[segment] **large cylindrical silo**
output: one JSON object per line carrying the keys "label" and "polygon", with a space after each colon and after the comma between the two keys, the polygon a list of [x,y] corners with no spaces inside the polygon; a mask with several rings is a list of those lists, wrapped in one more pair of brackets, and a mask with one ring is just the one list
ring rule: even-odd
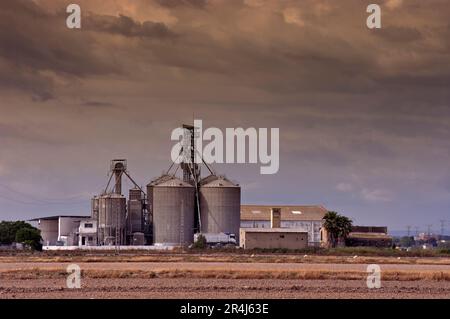
{"label": "large cylindrical silo", "polygon": [[164,175],[147,185],[147,193],[148,201],[153,217],[153,238],[154,244],[173,245],[190,245],[193,241],[195,187],[173,176],[168,175]]}
{"label": "large cylindrical silo", "polygon": [[202,180],[200,183],[200,188],[199,192],[200,196],[200,204],[201,226],[202,233],[233,233],[236,237],[237,243],[239,243],[240,213],[241,197],[241,190],[239,185],[233,183],[227,179],[220,176],[210,175]]}
{"label": "large cylindrical silo", "polygon": [[98,233],[99,242],[104,245],[121,244],[125,243],[126,212],[126,199],[123,195],[115,194],[107,194],[99,197]]}

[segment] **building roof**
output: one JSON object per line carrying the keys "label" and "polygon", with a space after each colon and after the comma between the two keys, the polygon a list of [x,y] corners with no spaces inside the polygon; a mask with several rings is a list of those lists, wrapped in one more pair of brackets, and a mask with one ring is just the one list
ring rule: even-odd
{"label": "building roof", "polygon": [[73,218],[77,218],[84,219],[91,218],[91,216],[79,215],[55,215],[53,216],[39,217],[37,218],[27,220],[30,221],[49,220],[56,220],[60,218],[61,217]]}
{"label": "building roof", "polygon": [[248,232],[254,232],[273,233],[303,233],[308,234],[308,232],[299,229],[291,228],[241,228],[241,231]]}
{"label": "building roof", "polygon": [[387,234],[387,227],[385,226],[352,226],[352,231],[350,232],[359,233],[382,233]]}
{"label": "building roof", "polygon": [[281,208],[281,221],[318,221],[322,220],[325,215],[328,211],[327,209],[320,205],[304,206],[292,205],[294,206],[266,205],[241,205],[241,220],[248,220],[271,221],[271,208]]}

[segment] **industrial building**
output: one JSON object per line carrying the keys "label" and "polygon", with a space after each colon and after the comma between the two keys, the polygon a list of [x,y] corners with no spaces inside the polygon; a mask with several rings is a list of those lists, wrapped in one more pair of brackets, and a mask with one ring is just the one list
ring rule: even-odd
{"label": "industrial building", "polygon": [[[272,228],[293,229],[302,232],[306,232],[308,235],[308,245],[313,246],[320,246],[321,242],[321,229],[324,221],[323,219],[328,210],[321,205],[307,206],[279,206],[257,205],[242,205],[241,208],[240,228],[255,228],[268,229]],[[275,207],[280,209],[272,209]]]}
{"label": "industrial building", "polygon": [[58,215],[56,216],[43,217],[29,220],[33,222],[37,222],[37,226],[41,231],[41,238],[42,236],[44,246],[71,246],[79,244],[80,224],[81,220],[86,222],[90,220],[90,216],[66,216]]}
{"label": "industrial building", "polygon": [[345,246],[363,246],[386,247],[391,247],[393,242],[393,238],[388,235],[387,227],[381,226],[353,226],[351,231],[347,237],[345,241]]}
{"label": "industrial building", "polygon": [[308,245],[308,233],[297,229],[283,228],[264,229],[260,228],[241,228],[240,233],[240,247],[247,249],[288,249],[293,250],[306,248]]}

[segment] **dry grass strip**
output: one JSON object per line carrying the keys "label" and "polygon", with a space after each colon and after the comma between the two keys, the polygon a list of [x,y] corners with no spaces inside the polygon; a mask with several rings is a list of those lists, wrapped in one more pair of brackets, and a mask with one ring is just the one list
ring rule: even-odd
{"label": "dry grass strip", "polygon": [[[366,272],[354,271],[323,271],[319,270],[285,271],[254,271],[244,270],[240,271],[220,270],[185,270],[171,269],[169,270],[150,271],[138,270],[90,270],[82,271],[83,278],[101,278],[105,279],[122,278],[199,278],[230,279],[270,279],[329,280],[365,280],[368,274]],[[391,281],[415,281],[422,280],[445,281],[450,281],[450,272],[442,271],[384,271],[381,276],[382,280]],[[0,272],[0,279],[49,279],[66,278],[68,274],[60,269],[44,269],[34,268],[30,270],[8,270]]]}

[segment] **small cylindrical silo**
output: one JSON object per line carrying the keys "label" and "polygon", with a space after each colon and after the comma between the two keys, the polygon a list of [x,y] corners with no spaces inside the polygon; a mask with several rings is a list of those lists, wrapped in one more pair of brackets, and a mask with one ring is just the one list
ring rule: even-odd
{"label": "small cylindrical silo", "polygon": [[128,232],[130,235],[137,232],[139,233],[143,231],[143,198],[141,190],[137,188],[133,188],[135,189],[130,189],[129,193],[128,210],[127,219],[128,217],[127,224]]}
{"label": "small cylindrical silo", "polygon": [[126,199],[124,196],[117,194],[107,194],[99,197],[99,215],[98,236],[100,243],[105,245],[116,244],[124,244],[126,221]]}

